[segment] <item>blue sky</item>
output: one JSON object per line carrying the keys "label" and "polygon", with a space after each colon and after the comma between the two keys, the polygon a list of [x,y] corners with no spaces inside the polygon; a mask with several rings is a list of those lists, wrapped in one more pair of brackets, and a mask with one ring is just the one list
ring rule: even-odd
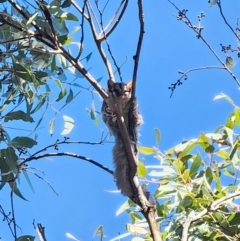
{"label": "blue sky", "polygon": [[[162,136],[160,150],[164,151],[186,139],[197,137],[200,132],[212,132],[219,126],[223,124],[232,110],[230,104],[223,100],[213,101],[214,97],[222,92],[230,96],[239,106],[239,88],[227,72],[222,70],[209,70],[192,72],[188,76],[188,80],[176,89],[172,97],[168,87],[180,77],[178,70],[186,71],[193,68],[208,66],[221,66],[201,40],[197,39],[194,32],[173,16],[178,13],[168,1],[144,1],[145,32],[138,75],[137,92],[137,97],[144,123],[140,130],[140,143],[145,146],[155,146],[154,128],[159,128]],[[92,239],[94,232],[99,225],[103,225],[107,240],[125,232],[125,224],[130,221],[128,215],[124,214],[116,217],[116,211],[126,199],[119,194],[107,192],[117,189],[111,175],[84,161],[65,157],[50,159],[44,159],[31,162],[29,166],[44,171],[44,178],[49,181],[59,195],[58,196],[41,180],[34,176],[30,175],[34,188],[34,194],[30,189],[25,180],[21,178],[20,188],[27,202],[15,197],[17,223],[21,227],[23,234],[30,234],[35,235],[32,225],[33,219],[45,226],[47,240],[67,240],[64,233],[69,232],[80,240],[87,240]],[[203,34],[206,39],[224,61],[227,55],[221,52],[220,44],[236,46],[236,39],[226,26],[220,16],[217,6],[210,7],[206,0],[197,1],[183,0],[174,2],[181,9],[188,9],[188,17],[197,25],[197,16],[202,10],[207,16],[201,21],[204,28]],[[132,58],[135,52],[138,35],[137,8],[137,2],[132,0],[122,22],[109,39],[114,55],[120,65],[128,58],[127,62],[122,68],[123,79],[127,81],[131,79],[133,63]],[[106,126],[101,122],[101,128],[94,124],[87,113],[85,108],[90,108],[92,101],[92,94],[84,90],[71,104],[61,111],[75,120],[75,126],[70,135],[71,140],[98,142],[101,137],[103,128],[107,134]],[[111,154],[112,142],[95,146],[85,145],[70,145],[59,147],[59,151],[75,152],[80,155],[88,157],[112,169],[113,168]],[[84,45],[85,55],[93,51],[93,55],[87,66],[96,78],[103,76],[101,84],[106,87],[107,76],[93,42],[87,41]],[[56,128],[52,138],[48,132],[48,124],[54,113],[50,111],[46,116],[38,137],[39,146],[35,150],[46,145],[51,144],[59,137],[63,127],[63,123],[60,115],[58,115]],[[222,2],[225,15],[234,29],[239,16],[240,2],[231,0]],[[1,206],[10,211],[9,190],[6,186],[0,193]],[[12,239],[6,223],[1,223],[0,236],[3,241]],[[144,157],[146,164],[158,164],[157,160],[151,157]],[[101,106],[101,99],[95,94],[94,99],[97,111]],[[238,62],[232,70],[236,76],[240,76]],[[86,80],[78,79],[81,85],[88,86]],[[234,60],[238,61],[235,53],[230,53]],[[73,89],[75,94],[79,89]],[[85,35],[90,34],[86,29]],[[55,108],[60,106],[54,103]]]}

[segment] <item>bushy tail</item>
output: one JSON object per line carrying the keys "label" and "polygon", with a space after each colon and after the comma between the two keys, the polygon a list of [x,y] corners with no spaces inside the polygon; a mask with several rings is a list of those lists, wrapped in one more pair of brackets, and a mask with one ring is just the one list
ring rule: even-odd
{"label": "bushy tail", "polygon": [[[116,182],[118,189],[120,189],[123,195],[130,197],[131,197],[135,194],[133,192],[134,188],[132,185],[132,181],[130,181],[130,169],[126,151],[121,139],[120,138],[116,138],[115,143],[115,145],[113,149],[113,156],[115,167],[115,176]],[[137,171],[137,165],[136,167],[136,171],[131,169],[131,173],[136,173]]]}

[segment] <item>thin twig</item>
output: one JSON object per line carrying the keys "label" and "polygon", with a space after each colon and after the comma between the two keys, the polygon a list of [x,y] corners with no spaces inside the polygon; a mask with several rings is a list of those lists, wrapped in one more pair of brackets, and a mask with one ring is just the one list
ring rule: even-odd
{"label": "thin twig", "polygon": [[100,17],[100,22],[101,32],[103,35],[105,42],[107,46],[107,49],[111,57],[116,68],[121,82],[122,82],[122,78],[121,71],[119,67],[113,54],[107,39],[107,35],[106,37],[105,32],[103,25],[103,17],[102,19],[103,14],[99,8],[97,1],[96,3],[97,9],[99,13]]}
{"label": "thin twig", "polygon": [[19,164],[19,166],[24,164],[33,160],[36,160],[53,156],[67,156],[83,160],[88,162],[98,167],[111,174],[112,176],[114,173],[114,172],[108,168],[93,160],[87,157],[81,156],[74,153],[66,152],[58,152],[54,153],[48,153],[37,156],[32,156],[28,158],[27,158]]}
{"label": "thin twig", "polygon": [[238,79],[237,78],[226,65],[217,54],[205,39],[202,35],[200,31],[203,29],[199,29],[192,25],[191,21],[189,19],[186,15],[186,12],[181,11],[174,3],[169,0],[167,1],[172,4],[181,14],[181,19],[178,19],[182,21],[196,33],[198,38],[200,38],[205,44],[217,59],[223,66],[228,73],[230,74],[237,84],[239,87],[240,85],[240,83]]}
{"label": "thin twig", "polygon": [[175,89],[176,89],[176,86],[178,86],[182,84],[182,79],[187,80],[188,77],[187,74],[194,71],[203,70],[217,69],[221,69],[225,70],[226,69],[225,67],[217,66],[208,66],[204,67],[200,67],[191,69],[186,71],[187,72],[179,71],[177,72],[182,75],[175,83],[171,84],[170,88],[169,86],[168,88],[172,91],[170,97],[171,98]]}
{"label": "thin twig", "polygon": [[[122,17],[124,14],[128,4],[129,0],[122,0],[121,5],[120,3],[119,7],[113,17],[109,22],[104,29],[105,34],[105,37],[104,36],[101,37],[100,35],[98,41],[103,41],[104,39],[106,36],[106,38],[110,36],[110,35],[114,30],[120,22]],[[119,17],[117,14],[121,7],[123,3],[124,2],[125,2],[121,12],[120,11]],[[111,26],[112,27],[108,30],[106,29]],[[112,24],[115,19],[115,21],[113,25]],[[117,15],[118,17],[116,20]],[[101,35],[101,33],[99,34]]]}
{"label": "thin twig", "polygon": [[11,207],[12,219],[13,223],[13,227],[14,233],[13,235],[15,240],[17,240],[17,236],[16,225],[15,214],[13,200],[13,190],[15,187],[14,188],[15,183],[10,184],[12,185],[12,189],[10,193]]}
{"label": "thin twig", "polygon": [[108,72],[109,77],[109,81],[110,80],[114,82],[114,77],[111,65],[107,58],[101,45],[101,43],[102,42],[98,41],[98,36],[95,30],[94,24],[91,15],[91,8],[89,2],[87,2],[87,5],[86,5],[89,16],[89,22],[92,34],[99,52],[105,66]]}
{"label": "thin twig", "polygon": [[137,77],[138,67],[140,56],[143,39],[143,36],[145,32],[144,27],[144,16],[142,4],[142,0],[138,0],[139,11],[139,15],[140,29],[139,36],[136,53],[134,57],[134,67],[132,80],[133,82],[132,93],[132,97],[134,100],[135,96],[136,84]]}
{"label": "thin twig", "polygon": [[[76,56],[76,60],[80,60],[79,59],[81,55],[83,50],[84,34],[84,21],[85,17],[84,19],[84,14],[82,14],[82,20],[80,25],[81,29],[81,33],[80,46],[78,55]],[[83,6],[82,9],[83,13],[85,12],[86,0],[84,0]]]}
{"label": "thin twig", "polygon": [[218,0],[217,4],[219,8],[220,12],[221,15],[225,23],[230,29],[239,41],[240,41],[240,38],[236,33],[231,26],[227,21],[223,13],[221,4],[221,0]]}

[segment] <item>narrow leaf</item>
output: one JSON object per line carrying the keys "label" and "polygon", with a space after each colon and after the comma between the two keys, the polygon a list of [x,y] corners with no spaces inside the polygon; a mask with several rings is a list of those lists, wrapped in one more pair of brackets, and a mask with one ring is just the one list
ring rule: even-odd
{"label": "narrow leaf", "polygon": [[27,172],[24,170],[22,171],[27,181],[27,182],[29,185],[33,193],[34,191],[34,189],[29,177]]}
{"label": "narrow leaf", "polygon": [[147,170],[144,164],[140,161],[139,160],[138,167],[138,175],[141,179],[142,178],[146,177],[147,173]]}
{"label": "narrow leaf", "polygon": [[202,163],[201,157],[198,153],[194,160],[191,167],[190,172],[190,177],[191,177],[196,174],[198,170]]}
{"label": "narrow leaf", "polygon": [[52,135],[54,130],[55,124],[55,118],[54,118],[50,120],[49,127],[49,131],[50,135]]}
{"label": "narrow leaf", "polygon": [[66,99],[66,103],[68,103],[72,101],[73,97],[73,92],[71,88],[70,87],[69,93]]}
{"label": "narrow leaf", "polygon": [[154,131],[155,129],[156,143],[158,146],[160,143],[161,136],[160,131],[159,129],[155,128]]}
{"label": "narrow leaf", "polygon": [[90,59],[92,55],[92,52],[86,56],[86,61],[88,62]]}
{"label": "narrow leaf", "polygon": [[154,148],[143,146],[139,146],[139,152],[140,152],[145,155],[151,155],[155,153],[155,152]]}

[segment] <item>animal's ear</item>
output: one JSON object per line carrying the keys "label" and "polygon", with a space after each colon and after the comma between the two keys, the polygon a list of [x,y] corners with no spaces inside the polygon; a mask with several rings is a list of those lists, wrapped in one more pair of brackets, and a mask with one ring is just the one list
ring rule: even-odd
{"label": "animal's ear", "polygon": [[108,80],[108,88],[109,90],[113,90],[114,88],[114,84],[115,84],[112,80]]}
{"label": "animal's ear", "polygon": [[126,84],[128,90],[131,90],[132,88],[132,80],[130,81]]}

